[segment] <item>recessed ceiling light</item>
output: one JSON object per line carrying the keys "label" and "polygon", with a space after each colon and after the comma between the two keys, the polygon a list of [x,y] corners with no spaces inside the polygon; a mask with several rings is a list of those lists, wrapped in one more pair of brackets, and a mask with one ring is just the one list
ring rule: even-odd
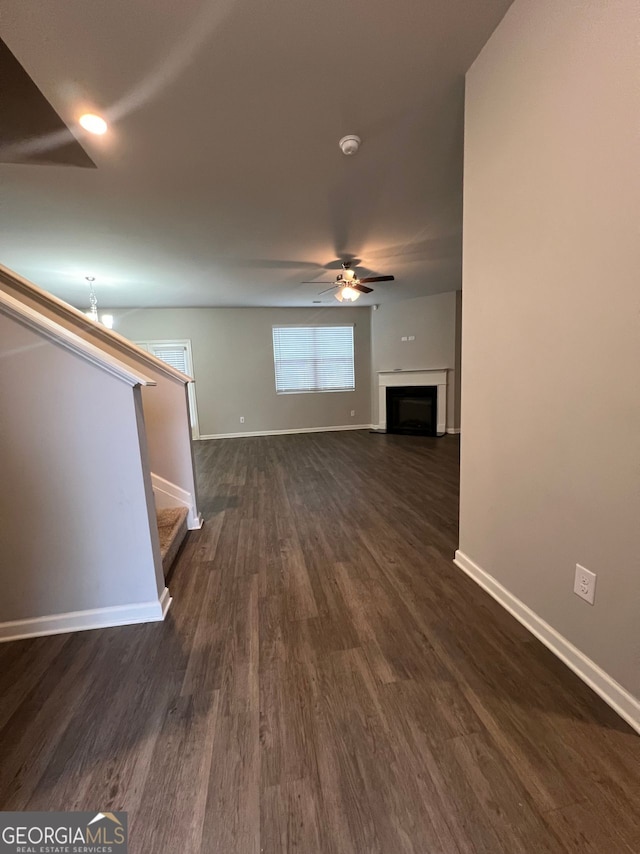
{"label": "recessed ceiling light", "polygon": [[105,133],[107,129],[107,122],[100,116],[88,113],[82,115],[79,120],[80,125],[89,132],[96,135],[101,135]]}

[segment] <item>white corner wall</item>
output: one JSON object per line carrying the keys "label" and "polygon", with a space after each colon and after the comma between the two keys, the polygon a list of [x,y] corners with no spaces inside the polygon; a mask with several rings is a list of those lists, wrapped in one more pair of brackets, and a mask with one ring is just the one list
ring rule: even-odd
{"label": "white corner wall", "polygon": [[146,455],[140,391],[0,313],[0,449],[2,472],[0,499],[0,640],[100,626],[161,619],[167,603],[156,531],[149,521],[155,522],[150,477],[144,466]]}
{"label": "white corner wall", "polygon": [[[459,563],[534,630],[640,729],[640,343],[638,116],[640,112],[637,45],[640,18],[635,0],[570,0],[516,0],[467,75],[466,94],[462,381],[462,453]],[[576,562],[598,574],[594,607],[572,593]]]}

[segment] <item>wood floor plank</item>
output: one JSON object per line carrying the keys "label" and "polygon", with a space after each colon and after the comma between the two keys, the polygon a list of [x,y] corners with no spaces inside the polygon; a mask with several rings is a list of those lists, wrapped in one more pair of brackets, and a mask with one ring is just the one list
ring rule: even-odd
{"label": "wood floor plank", "polygon": [[[207,843],[203,838],[210,771],[217,725],[219,693],[213,692],[207,696],[203,694],[179,697],[167,708],[160,730],[140,804],[131,823],[131,833],[138,851],[197,851]],[[191,795],[187,798],[183,797],[187,790]]]}
{"label": "wood floor plank", "polygon": [[200,442],[194,446],[204,527],[189,534],[168,581],[174,601],[165,622],[0,645],[0,809],[128,809],[133,854],[390,854],[636,854],[640,849],[640,739],[578,679],[451,562],[457,542],[458,439],[390,436],[355,431]]}
{"label": "wood floor plank", "polygon": [[559,809],[549,814],[548,821],[555,828],[557,836],[563,839],[568,850],[577,854],[600,854],[611,851],[617,854],[637,854],[640,849],[640,832],[628,829],[627,822],[623,819],[621,825],[608,809],[603,810],[597,803],[584,802]]}
{"label": "wood floor plank", "polygon": [[5,810],[26,809],[69,726],[77,709],[77,704],[82,705],[91,687],[95,667],[101,667],[107,656],[106,649],[95,636],[74,636],[64,648],[67,654],[58,656],[46,673],[33,687],[27,697],[10,718],[0,734],[0,803]]}
{"label": "wood floor plank", "polygon": [[267,787],[262,791],[261,806],[261,854],[281,854],[281,852],[296,852],[296,854],[306,854],[310,851],[321,851],[319,820],[317,809],[317,793],[312,783],[306,778],[289,781],[280,785]]}

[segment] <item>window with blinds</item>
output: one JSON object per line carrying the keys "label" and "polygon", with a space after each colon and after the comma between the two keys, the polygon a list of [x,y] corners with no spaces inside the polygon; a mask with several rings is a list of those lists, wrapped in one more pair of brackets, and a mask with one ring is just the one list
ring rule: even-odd
{"label": "window with blinds", "polygon": [[[133,342],[139,347],[149,352],[169,365],[187,375],[193,378],[193,363],[190,339],[182,340],[140,341]],[[190,418],[194,438],[199,438],[199,433],[195,385],[192,381],[187,387]]]}
{"label": "window with blinds", "polygon": [[190,374],[187,356],[187,344],[175,343],[160,344],[149,341],[148,347],[149,351],[158,358],[172,367],[186,374]]}
{"label": "window with blinds", "polygon": [[273,327],[273,339],[276,393],[347,391],[355,389],[354,359],[354,325],[343,326],[285,327]]}

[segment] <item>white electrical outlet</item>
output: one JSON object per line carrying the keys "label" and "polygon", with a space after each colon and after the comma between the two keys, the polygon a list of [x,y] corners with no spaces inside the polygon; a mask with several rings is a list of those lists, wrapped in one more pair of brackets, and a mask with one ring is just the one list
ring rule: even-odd
{"label": "white electrical outlet", "polygon": [[408,340],[407,336],[402,336],[401,340],[402,342],[406,342]]}
{"label": "white electrical outlet", "polygon": [[354,417],[355,415],[355,410],[351,410],[350,415],[351,413],[351,417]]}
{"label": "white electrical outlet", "polygon": [[240,423],[244,424],[245,422],[245,418],[244,416],[240,416]]}
{"label": "white electrical outlet", "polygon": [[594,605],[596,581],[596,574],[576,563],[574,587],[574,593],[592,605]]}
{"label": "white electrical outlet", "polygon": [[415,339],[415,335],[410,335],[412,336],[408,336],[408,341],[414,341]]}

